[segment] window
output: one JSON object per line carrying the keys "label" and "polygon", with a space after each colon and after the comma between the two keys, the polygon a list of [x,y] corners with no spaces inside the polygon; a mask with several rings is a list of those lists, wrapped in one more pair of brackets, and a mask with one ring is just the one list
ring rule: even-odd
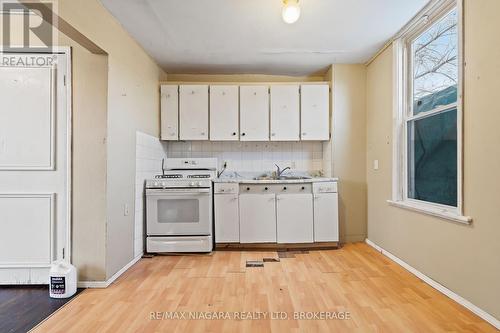
{"label": "window", "polygon": [[432,7],[426,9],[424,14],[413,22],[394,43],[396,74],[395,82],[396,98],[395,104],[394,175],[393,204],[468,223],[469,218],[461,216],[461,148],[461,92],[460,11],[455,1],[432,2]]}

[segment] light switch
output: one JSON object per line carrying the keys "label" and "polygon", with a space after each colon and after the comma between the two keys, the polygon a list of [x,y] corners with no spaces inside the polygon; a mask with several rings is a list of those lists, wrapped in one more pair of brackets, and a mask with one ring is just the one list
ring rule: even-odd
{"label": "light switch", "polygon": [[129,214],[129,206],[130,205],[126,204],[124,206],[124,216],[128,216]]}
{"label": "light switch", "polygon": [[379,168],[379,160],[374,160],[373,163],[373,168],[374,170],[378,170]]}

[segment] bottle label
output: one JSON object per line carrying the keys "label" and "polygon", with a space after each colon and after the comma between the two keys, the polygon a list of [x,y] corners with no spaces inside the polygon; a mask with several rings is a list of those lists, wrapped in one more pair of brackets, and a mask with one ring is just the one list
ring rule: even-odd
{"label": "bottle label", "polygon": [[50,284],[51,292],[54,294],[64,294],[65,292],[65,277],[51,277],[50,280]]}

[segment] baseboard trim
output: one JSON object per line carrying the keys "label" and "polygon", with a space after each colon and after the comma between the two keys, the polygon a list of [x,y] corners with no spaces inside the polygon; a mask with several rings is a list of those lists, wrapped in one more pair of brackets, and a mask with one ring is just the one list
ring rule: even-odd
{"label": "baseboard trim", "polygon": [[120,276],[139,260],[141,259],[142,255],[143,254],[141,254],[136,257],[130,262],[112,276],[112,277],[105,281],[79,281],[76,285],[80,288],[106,288],[111,284]]}
{"label": "baseboard trim", "polygon": [[500,321],[496,318],[464,298],[434,280],[423,273],[419,271],[391,253],[387,251],[373,242],[366,238],[365,243],[372,247],[413,274],[432,287],[451,299],[460,304],[475,314],[495,327],[495,328],[500,329]]}

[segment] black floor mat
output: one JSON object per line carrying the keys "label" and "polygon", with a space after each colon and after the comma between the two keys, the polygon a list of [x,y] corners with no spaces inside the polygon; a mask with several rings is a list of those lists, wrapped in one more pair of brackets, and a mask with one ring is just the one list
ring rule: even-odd
{"label": "black floor mat", "polygon": [[12,333],[16,332],[23,333],[27,332],[81,292],[84,289],[78,289],[76,294],[72,298],[58,299],[49,298],[49,290],[47,285],[42,285],[32,286],[24,285],[22,286],[0,286],[0,332],[5,333]]}

